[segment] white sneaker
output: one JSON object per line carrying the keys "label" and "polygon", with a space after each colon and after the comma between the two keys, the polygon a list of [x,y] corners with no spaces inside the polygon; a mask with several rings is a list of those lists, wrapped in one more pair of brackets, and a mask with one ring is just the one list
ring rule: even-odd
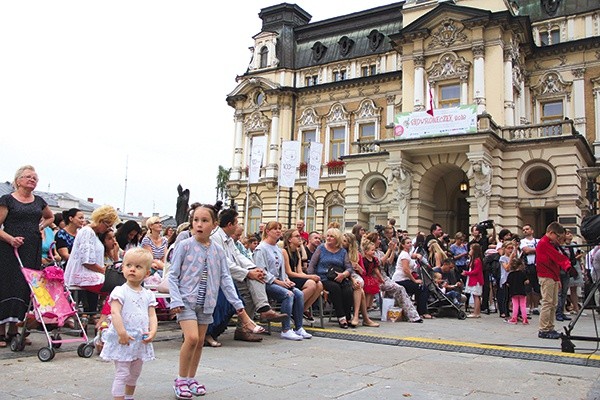
{"label": "white sneaker", "polygon": [[304,339],[311,339],[312,337],[312,335],[305,331],[304,328],[300,328],[300,329],[294,331],[295,334],[302,337]]}
{"label": "white sneaker", "polygon": [[281,338],[283,339],[299,341],[303,339],[303,337],[295,333],[293,330],[289,329],[289,330],[285,332],[281,332]]}

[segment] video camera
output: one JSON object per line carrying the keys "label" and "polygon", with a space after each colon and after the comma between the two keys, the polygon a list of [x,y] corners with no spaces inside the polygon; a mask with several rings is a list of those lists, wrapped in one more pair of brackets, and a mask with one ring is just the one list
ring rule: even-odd
{"label": "video camera", "polygon": [[485,230],[494,228],[494,221],[490,219],[491,220],[488,220],[482,221],[476,224],[477,228],[485,229]]}

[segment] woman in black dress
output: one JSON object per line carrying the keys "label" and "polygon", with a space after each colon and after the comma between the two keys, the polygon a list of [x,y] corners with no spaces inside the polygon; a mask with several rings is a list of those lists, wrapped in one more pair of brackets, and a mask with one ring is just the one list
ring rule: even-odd
{"label": "woman in black dress", "polygon": [[19,255],[25,267],[32,269],[41,269],[41,230],[53,223],[55,217],[47,204],[41,197],[32,194],[37,185],[38,177],[33,167],[28,165],[17,169],[13,183],[15,192],[0,197],[0,226],[4,225],[0,232],[0,277],[0,342],[0,347],[6,347],[11,337],[16,334],[16,323],[24,320],[30,297],[30,291],[13,250],[18,249]]}

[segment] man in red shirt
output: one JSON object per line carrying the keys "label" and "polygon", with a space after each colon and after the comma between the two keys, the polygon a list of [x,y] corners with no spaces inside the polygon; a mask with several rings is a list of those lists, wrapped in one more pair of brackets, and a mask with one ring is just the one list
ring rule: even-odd
{"label": "man in red shirt", "polygon": [[309,233],[304,230],[305,226],[305,224],[303,220],[297,220],[296,223],[296,227],[301,237],[304,241],[305,245],[308,241],[309,235]]}
{"label": "man in red shirt", "polygon": [[551,222],[546,229],[546,234],[541,238],[536,247],[536,269],[541,289],[541,305],[538,338],[557,339],[561,336],[554,328],[554,323],[555,313],[558,301],[558,292],[561,286],[560,277],[560,269],[567,270],[570,266],[570,261],[563,253],[558,250],[560,239],[565,233],[565,229],[557,222]]}

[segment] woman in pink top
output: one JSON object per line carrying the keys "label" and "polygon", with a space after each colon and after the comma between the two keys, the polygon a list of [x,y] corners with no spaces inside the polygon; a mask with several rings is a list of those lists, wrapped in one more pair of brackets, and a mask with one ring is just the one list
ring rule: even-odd
{"label": "woman in pink top", "polygon": [[473,313],[466,316],[469,318],[480,318],[481,304],[481,297],[484,283],[483,272],[482,252],[480,244],[473,243],[470,247],[469,253],[470,259],[468,271],[463,271],[462,275],[468,277],[464,292],[472,294],[474,298],[474,306]]}

